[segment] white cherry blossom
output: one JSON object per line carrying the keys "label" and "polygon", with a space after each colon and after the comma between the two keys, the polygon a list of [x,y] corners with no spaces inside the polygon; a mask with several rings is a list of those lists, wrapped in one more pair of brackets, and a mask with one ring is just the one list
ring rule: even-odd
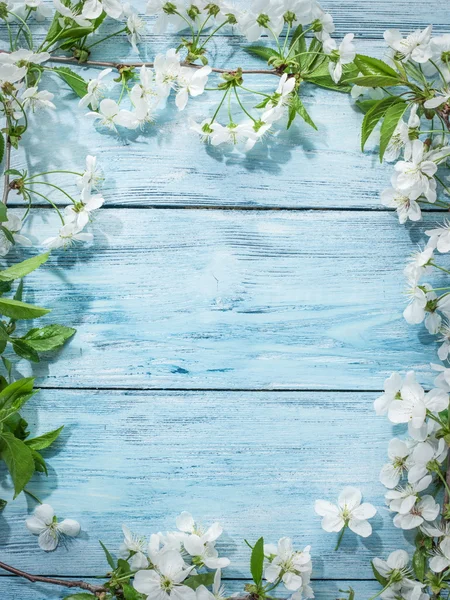
{"label": "white cherry blossom", "polygon": [[77,227],[76,223],[68,223],[61,227],[57,236],[48,238],[42,242],[42,246],[52,249],[67,248],[74,245],[78,242],[90,242],[93,238],[93,234],[83,232]]}
{"label": "white cherry blossom", "polygon": [[87,93],[84,97],[80,99],[79,103],[79,107],[86,108],[90,105],[94,111],[99,107],[99,101],[103,98],[104,94],[108,87],[104,79],[112,70],[111,68],[106,68],[99,73],[96,78],[89,80],[87,87]]}
{"label": "white cherry blossom", "polygon": [[66,519],[60,522],[56,518],[53,508],[48,504],[41,504],[34,510],[34,515],[26,519],[26,526],[31,533],[38,536],[38,543],[40,548],[48,552],[56,549],[61,539],[65,537],[76,537],[80,531],[80,525],[77,521],[70,519]]}
{"label": "white cherry blossom", "polygon": [[146,596],[148,600],[187,600],[196,600],[196,594],[194,590],[182,583],[189,574],[192,569],[186,569],[184,562],[179,552],[172,550],[162,554],[158,562],[157,569],[137,571],[134,578],[133,585],[136,590]]}
{"label": "white cherry blossom", "polygon": [[328,55],[330,60],[328,66],[330,75],[335,83],[339,83],[342,76],[343,66],[352,62],[356,55],[356,50],[353,42],[354,36],[353,32],[345,35],[338,48],[335,40],[331,38],[326,39],[323,44],[323,52]]}
{"label": "white cherry blossom", "polygon": [[315,512],[322,517],[322,528],[328,532],[338,532],[347,526],[355,533],[363,537],[371,536],[372,528],[368,520],[376,514],[376,509],[372,504],[366,503],[361,503],[362,496],[361,491],[353,487],[346,487],[339,496],[337,506],[325,500],[317,500],[315,503]]}
{"label": "white cherry blossom", "polygon": [[384,39],[395,52],[400,61],[404,61],[411,59],[419,63],[425,63],[432,57],[432,51],[430,45],[432,27],[431,25],[422,30],[418,29],[404,38],[399,30],[395,29],[389,29],[384,32]]}

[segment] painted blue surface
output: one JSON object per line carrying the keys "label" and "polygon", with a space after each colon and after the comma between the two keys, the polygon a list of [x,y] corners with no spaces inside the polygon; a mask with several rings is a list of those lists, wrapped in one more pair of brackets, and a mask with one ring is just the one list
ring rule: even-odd
{"label": "painted blue surface", "polygon": [[[415,368],[427,383],[428,364],[436,355],[428,336],[403,322],[403,264],[436,217],[430,213],[422,224],[401,228],[393,214],[380,209],[379,192],[388,184],[391,168],[378,163],[376,155],[359,153],[359,115],[347,96],[305,87],[304,103],[319,128],[318,134],[301,123],[246,156],[205,148],[187,129],[188,116],[198,120],[210,113],[216,100],[205,94],[179,115],[171,104],[148,132],[123,138],[98,132],[82,116],[70,91],[58,91],[59,112],[36,119],[23,153],[17,155],[13,166],[34,171],[82,166],[86,152],[97,154],[104,165],[106,206],[97,219],[94,246],[56,255],[30,282],[27,300],[55,308],[46,321],[75,325],[79,333],[63,351],[33,370],[43,391],[31,401],[26,417],[36,433],[67,422],[64,435],[49,455],[49,478],[34,477],[31,489],[55,506],[61,515],[80,519],[84,534],[69,547],[49,555],[41,552],[23,524],[34,503],[21,496],[0,515],[0,559],[36,573],[78,577],[100,575],[107,569],[97,539],[118,548],[122,521],[144,534],[172,527],[176,514],[187,509],[203,520],[221,519],[227,532],[220,547],[234,562],[226,575],[230,593],[242,588],[248,558],[242,538],[293,536],[295,542],[313,545],[315,587],[318,600],[332,600],[351,584],[361,599],[376,593],[369,561],[396,548],[409,547],[410,538],[393,527],[377,478],[393,428],[372,412],[372,403],[390,370]],[[355,31],[360,53],[383,56],[382,30],[400,25],[404,31],[433,22],[437,32],[449,31],[450,17],[444,2],[330,0],[326,6],[334,15],[339,34]],[[334,499],[345,484],[361,486],[365,498],[380,508],[369,541],[347,536],[338,555],[333,554],[334,536],[323,532],[313,510],[314,498]],[[1,600],[54,600],[64,597],[60,590],[0,577]],[[220,36],[213,48],[215,66],[259,64],[240,50],[238,37]],[[27,228],[36,243],[57,230],[56,217],[46,209],[38,210]],[[94,59],[136,60],[125,43],[115,41],[96,48]],[[147,60],[170,45],[170,38],[147,36]],[[11,497],[10,481],[0,472],[0,497]],[[251,85],[261,89],[268,80],[254,75]],[[18,364],[18,375],[31,373],[25,362]],[[75,185],[64,175],[60,182],[73,191]],[[48,89],[62,90],[50,81]]]}

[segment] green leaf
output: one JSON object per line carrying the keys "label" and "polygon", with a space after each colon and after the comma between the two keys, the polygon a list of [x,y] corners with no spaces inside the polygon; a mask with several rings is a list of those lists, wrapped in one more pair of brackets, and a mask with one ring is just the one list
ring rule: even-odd
{"label": "green leaf", "polygon": [[14,300],[22,301],[24,284],[23,279],[21,279],[18,286],[16,291],[14,295]]}
{"label": "green leaf", "polygon": [[18,412],[16,412],[8,418],[4,423],[4,431],[7,431],[11,433],[17,438],[24,441],[29,435],[28,424],[26,420],[22,418]]}
{"label": "green leaf", "polygon": [[408,105],[405,101],[401,101],[391,105],[386,112],[380,130],[380,145],[379,149],[380,161],[381,162],[391,139],[399,122],[406,110]]}
{"label": "green leaf", "polygon": [[50,310],[34,305],[11,299],[0,297],[0,314],[13,319],[32,319],[40,317],[50,312]]}
{"label": "green leaf", "polygon": [[302,71],[308,72],[318,69],[320,65],[327,63],[327,57],[321,53],[322,49],[322,43],[317,38],[313,37],[309,46],[308,51],[311,54],[305,55],[302,67],[303,67]]}
{"label": "green leaf", "polygon": [[126,583],[122,583],[122,592],[125,600],[140,600],[142,599],[142,595],[138,592],[130,585]]}
{"label": "green leaf", "polygon": [[386,87],[402,85],[402,81],[386,76],[364,76],[360,77],[351,77],[347,79],[343,80],[343,83],[350,83],[361,86],[366,87],[374,88],[379,87]]}
{"label": "green leaf", "polygon": [[39,352],[49,351],[61,346],[77,332],[74,328],[68,327],[61,325],[55,324],[53,325],[49,325],[42,328],[34,328],[27,332],[21,339],[26,341],[27,344],[35,350]]}
{"label": "green leaf", "polygon": [[30,346],[25,342],[19,339],[12,340],[12,346],[15,353],[20,357],[30,361],[36,363],[40,362],[39,356],[37,352]]}
{"label": "green leaf", "polygon": [[45,475],[48,475],[48,472],[46,463],[44,459],[40,453],[33,449],[31,449],[32,456],[34,461],[35,471],[43,473],[45,473]]}
{"label": "green leaf", "polygon": [[330,75],[317,76],[319,77],[312,76],[308,76],[304,79],[309,83],[311,83],[320,87],[343,93],[348,93],[351,89],[351,85],[341,82],[336,84],[333,80]]}
{"label": "green leaf", "polygon": [[48,447],[58,438],[64,427],[65,426],[61,426],[61,427],[55,430],[46,433],[42,435],[35,438],[29,439],[25,441],[26,445],[35,450],[42,450]]}
{"label": "green leaf", "polygon": [[5,432],[0,435],[0,439],[3,447],[0,456],[4,460],[13,480],[15,493],[14,498],[21,492],[28,482],[33,474],[35,469],[35,464],[33,458],[31,449],[22,441],[18,439],[11,433]]}
{"label": "green leaf", "polygon": [[6,174],[13,175],[21,178],[23,177],[23,173],[15,169],[9,169],[4,172],[4,174]]}
{"label": "green leaf", "polygon": [[65,83],[67,83],[72,90],[81,98],[87,94],[87,82],[79,75],[67,67],[58,67],[53,69]]}
{"label": "green leaf", "polygon": [[50,253],[48,252],[43,254],[42,254],[23,261],[4,270],[0,271],[0,281],[12,281],[18,279],[20,279],[33,271],[43,264],[48,260]]}
{"label": "green leaf", "polygon": [[399,101],[398,97],[388,97],[378,101],[364,116],[362,126],[361,147],[362,151],[368,139],[375,127],[391,105]]}
{"label": "green leaf", "polygon": [[386,63],[378,58],[370,57],[365,55],[357,54],[354,60],[354,62],[360,72],[365,76],[385,76],[396,79],[399,79],[400,75],[391,67]]}
{"label": "green leaf", "polygon": [[215,572],[207,572],[209,573],[204,573],[196,575],[189,577],[185,580],[184,580],[183,584],[186,585],[195,591],[200,585],[204,585],[206,587],[213,584],[214,580]]}
{"label": "green leaf", "polygon": [[6,508],[7,502],[7,501],[1,498],[0,499],[0,511],[4,510],[5,506]]}
{"label": "green leaf", "polygon": [[304,55],[297,57],[299,64],[303,63],[306,55],[307,49],[305,37],[303,34],[303,29],[302,25],[298,25],[293,34],[290,43],[289,47],[291,51],[289,55],[302,54]]}
{"label": "green leaf", "polygon": [[5,204],[1,203],[0,204],[0,222],[4,222],[8,220],[7,212],[7,208]]}
{"label": "green leaf", "polygon": [[104,544],[100,541],[99,542],[104,552],[108,563],[111,568],[111,569],[115,570],[116,566],[114,560],[112,556]]}
{"label": "green leaf", "polygon": [[5,148],[5,143],[3,133],[0,132],[0,164],[3,160]]}
{"label": "green leaf", "polygon": [[34,378],[22,378],[4,388],[0,393],[0,408],[8,408],[17,407],[18,403],[22,404],[27,400],[35,393],[33,390]]}
{"label": "green leaf", "polygon": [[375,577],[378,582],[384,587],[387,585],[387,579],[382,576],[378,571],[374,565],[373,562],[371,562],[372,570]]}
{"label": "green leaf", "polygon": [[273,57],[280,57],[279,53],[271,48],[263,46],[257,45],[255,46],[249,46],[244,48],[244,51],[251,55],[255,56],[262,59],[266,61]]}
{"label": "green leaf", "polygon": [[426,559],[426,553],[419,549],[415,550],[412,560],[412,564],[415,575],[418,580],[422,582],[424,581],[427,560]]}
{"label": "green leaf", "polygon": [[61,30],[60,20],[61,16],[60,13],[56,12],[54,16],[53,20],[48,30],[44,43],[52,41],[58,34]]}
{"label": "green leaf", "polygon": [[129,563],[125,560],[121,558],[119,558],[117,562],[118,571],[120,575],[127,575],[131,574],[131,571]]}
{"label": "green leaf", "polygon": [[97,599],[97,596],[94,595],[89,593],[83,592],[84,593],[79,593],[68,595],[70,596],[65,596],[63,600],[88,600]]}
{"label": "green leaf", "polygon": [[2,356],[1,358],[4,366],[7,372],[9,378],[11,378],[12,364],[12,362],[8,359],[6,357]]}
{"label": "green leaf", "polygon": [[355,104],[364,114],[368,112],[379,100],[375,99],[368,99],[366,100],[357,100]]}
{"label": "green leaf", "polygon": [[94,27],[73,27],[66,30],[62,33],[58,35],[58,41],[65,39],[70,39],[70,41],[79,39],[86,36],[90,34],[94,31]]}
{"label": "green leaf", "polygon": [[305,121],[308,124],[312,127],[317,130],[317,128],[315,124],[312,120],[298,95],[293,95],[289,107],[287,128],[288,130],[297,114],[302,117]]}
{"label": "green leaf", "polygon": [[264,541],[263,536],[257,540],[252,550],[250,562],[250,568],[253,579],[256,585],[260,585],[262,578],[263,573],[264,551]]}

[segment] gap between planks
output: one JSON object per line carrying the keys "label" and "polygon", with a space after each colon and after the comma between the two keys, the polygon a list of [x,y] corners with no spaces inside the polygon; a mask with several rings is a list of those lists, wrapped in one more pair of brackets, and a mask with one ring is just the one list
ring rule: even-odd
{"label": "gap between planks", "polygon": [[[109,209],[120,210],[144,210],[148,209],[157,210],[215,210],[269,212],[274,211],[299,212],[311,211],[322,212],[379,212],[394,213],[396,210],[388,210],[382,206],[365,208],[357,207],[340,207],[336,206],[332,207],[303,206],[299,207],[285,206],[244,206],[222,205],[210,205],[206,204],[190,205],[162,204],[141,204],[125,205],[120,204],[110,203],[102,206],[101,210]],[[444,213],[448,213],[450,209],[445,209],[437,207],[432,210],[424,210],[424,214]],[[47,204],[32,203],[34,208],[50,210],[55,209]],[[14,203],[9,205],[10,208],[17,209],[23,208],[21,204]]]}
{"label": "gap between planks", "polygon": [[46,390],[81,391],[134,391],[138,392],[143,391],[166,392],[194,392],[198,393],[205,392],[228,392],[240,393],[244,392],[255,393],[267,392],[268,393],[349,393],[384,393],[383,389],[352,389],[292,388],[202,388],[170,387],[75,387],[68,387],[40,385],[37,389]]}
{"label": "gap between planks", "polygon": [[[310,581],[321,582],[374,582],[378,581],[374,578],[369,579],[363,578],[338,578],[334,579],[330,578],[316,578],[312,577]],[[54,578],[63,579],[93,579],[93,575],[65,575],[43,574],[39,573],[38,575],[42,577]],[[233,578],[222,577],[222,581],[249,581],[249,577],[231,577]],[[19,576],[14,575],[5,573],[0,573],[0,578],[8,579],[24,579]],[[103,577],[99,577],[100,580]]]}

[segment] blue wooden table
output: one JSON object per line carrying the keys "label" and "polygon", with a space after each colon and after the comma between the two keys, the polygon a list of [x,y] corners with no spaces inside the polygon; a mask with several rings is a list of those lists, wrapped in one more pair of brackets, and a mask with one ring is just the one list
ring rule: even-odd
{"label": "blue wooden table", "polygon": [[[375,418],[372,405],[390,371],[415,368],[425,384],[430,384],[428,363],[434,359],[434,345],[402,320],[403,266],[411,250],[435,220],[432,212],[415,227],[400,227],[394,214],[380,208],[379,193],[389,182],[390,166],[380,166],[375,155],[359,153],[361,117],[348,96],[317,89],[305,89],[304,102],[320,132],[300,123],[245,156],[203,146],[188,129],[187,118],[201,119],[210,113],[215,99],[205,95],[191,102],[185,113],[178,113],[171,102],[148,134],[124,138],[97,132],[76,107],[74,95],[50,79],[47,88],[58,92],[58,112],[36,118],[23,154],[16,155],[14,167],[36,171],[81,166],[87,153],[96,154],[104,167],[106,205],[96,220],[94,246],[54,254],[47,265],[31,277],[27,300],[55,308],[47,320],[76,326],[78,335],[55,358],[32,369],[41,391],[30,403],[26,417],[37,434],[66,422],[63,436],[48,456],[49,477],[35,477],[29,487],[62,515],[79,519],[84,533],[68,547],[46,555],[23,524],[34,503],[22,495],[0,514],[0,556],[3,561],[35,573],[88,579],[107,570],[98,538],[114,551],[121,544],[121,523],[144,534],[173,527],[176,514],[187,509],[205,523],[219,519],[226,530],[219,547],[233,562],[225,574],[228,592],[240,590],[248,575],[248,554],[243,538],[254,540],[262,534],[268,542],[289,534],[297,545],[312,544],[314,588],[319,599],[332,600],[350,584],[362,599],[377,591],[369,560],[410,545],[411,537],[393,527],[377,477],[393,430],[385,420]],[[436,32],[449,32],[450,14],[443,1],[328,0],[326,6],[335,18],[338,36],[355,31],[359,53],[383,56],[382,32],[390,26],[406,31],[434,22]],[[333,553],[334,537],[322,531],[313,507],[315,498],[335,499],[343,486],[355,483],[378,509],[373,536],[365,540],[347,535],[338,554]],[[0,579],[1,600],[50,600],[64,597],[60,589],[28,584],[2,573]],[[253,67],[258,63],[240,50],[240,38],[221,35],[213,45],[213,65]],[[58,218],[43,206],[27,225],[30,236],[40,241],[55,231]],[[93,59],[134,59],[126,43],[113,40],[96,47]],[[170,37],[146,35],[143,61],[174,44]],[[11,483],[2,471],[0,496],[11,498]],[[20,374],[31,374],[26,362],[19,363]],[[266,85],[262,77],[252,76],[255,87]]]}

